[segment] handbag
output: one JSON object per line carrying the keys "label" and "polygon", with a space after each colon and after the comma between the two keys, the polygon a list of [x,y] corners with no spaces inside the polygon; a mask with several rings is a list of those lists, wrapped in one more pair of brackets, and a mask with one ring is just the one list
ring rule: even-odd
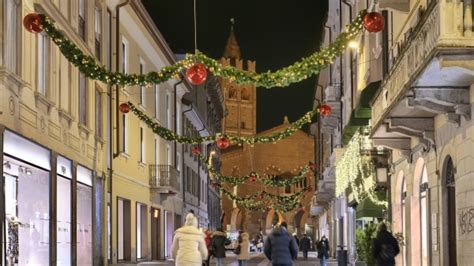
{"label": "handbag", "polygon": [[239,243],[238,247],[233,250],[234,254],[239,255],[241,252],[241,247]]}

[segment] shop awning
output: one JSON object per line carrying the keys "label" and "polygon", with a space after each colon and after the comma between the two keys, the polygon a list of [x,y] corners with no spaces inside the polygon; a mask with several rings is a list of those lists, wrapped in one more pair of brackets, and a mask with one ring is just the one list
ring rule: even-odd
{"label": "shop awning", "polygon": [[351,115],[350,119],[343,131],[343,140],[344,144],[347,144],[358,129],[363,126],[367,126],[371,117],[371,109],[370,102],[373,97],[378,90],[381,84],[381,80],[376,82],[373,82],[367,85],[361,93],[359,99],[357,106],[353,111]]}
{"label": "shop awning", "polygon": [[361,201],[357,206],[356,211],[356,218],[371,217],[377,218],[381,218],[383,217],[384,207],[380,205],[375,204],[369,197],[367,197]]}

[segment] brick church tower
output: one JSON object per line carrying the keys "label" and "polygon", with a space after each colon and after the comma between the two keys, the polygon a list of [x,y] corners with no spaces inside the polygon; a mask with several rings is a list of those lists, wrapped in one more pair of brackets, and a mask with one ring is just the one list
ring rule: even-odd
{"label": "brick church tower", "polygon": [[[256,133],[256,88],[255,84],[251,84],[239,85],[227,79],[220,79],[221,86],[225,100],[225,104],[229,114],[223,119],[222,126],[223,132],[236,135],[244,136],[255,135]],[[241,51],[234,32],[232,19],[231,21],[232,25],[223,56],[220,60],[221,65],[231,65],[239,69],[255,72],[255,61],[245,61],[241,59]]]}

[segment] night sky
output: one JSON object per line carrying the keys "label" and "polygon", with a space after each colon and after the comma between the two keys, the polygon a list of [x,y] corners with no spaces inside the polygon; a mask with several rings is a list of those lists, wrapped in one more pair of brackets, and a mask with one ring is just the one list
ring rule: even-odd
{"label": "night sky", "polygon": [[[218,59],[222,56],[229,33],[230,27],[230,18],[235,18],[234,30],[241,49],[242,59],[257,61],[257,72],[272,71],[288,65],[318,50],[323,31],[323,24],[326,20],[327,6],[327,0],[302,0],[296,1],[272,0],[197,0],[197,15],[198,49],[211,57]],[[257,88],[257,131],[262,131],[281,124],[286,114],[292,123],[312,108],[312,99],[316,82],[316,76],[302,82],[285,88],[277,88],[271,89]],[[193,53],[194,47],[193,0],[141,0],[144,4],[173,51],[177,53]]]}

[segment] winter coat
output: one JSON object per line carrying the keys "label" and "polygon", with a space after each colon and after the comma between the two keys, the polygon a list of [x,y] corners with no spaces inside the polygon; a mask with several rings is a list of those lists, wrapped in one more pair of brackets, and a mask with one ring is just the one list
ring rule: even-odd
{"label": "winter coat", "polygon": [[213,256],[217,258],[225,258],[226,256],[226,252],[225,245],[229,245],[230,244],[230,240],[228,240],[226,235],[225,233],[220,231],[216,231],[213,235],[212,240],[212,246]]}
{"label": "winter coat", "polygon": [[322,259],[324,255],[324,258],[329,258],[329,241],[326,239],[322,240],[320,240],[317,245],[318,253],[318,258]]}
{"label": "winter coat", "polygon": [[241,241],[239,244],[240,248],[240,253],[237,257],[238,260],[249,260],[250,258],[250,244],[249,237],[248,233],[242,233],[241,236],[242,236]]}
{"label": "winter coat", "polygon": [[180,266],[201,266],[203,260],[207,258],[208,253],[205,242],[204,235],[197,227],[193,226],[184,226],[176,230],[172,245],[172,255],[175,260],[175,265]]}
{"label": "winter coat", "polygon": [[293,260],[297,259],[298,251],[298,247],[295,238],[287,232],[286,228],[282,227],[276,227],[272,232],[267,238],[264,244],[264,252],[266,257],[271,261],[273,265],[277,264],[288,265],[293,265]]}
{"label": "winter coat", "polygon": [[300,241],[300,250],[303,251],[307,251],[311,248],[310,247],[311,242],[309,237],[302,237]]}
{"label": "winter coat", "polygon": [[205,240],[206,246],[209,252],[211,249],[212,237],[212,233],[208,231],[205,234]]}
{"label": "winter coat", "polygon": [[[381,265],[386,266],[395,265],[395,256],[400,253],[400,249],[397,241],[389,231],[383,230],[378,233],[377,237],[374,241],[373,250],[373,255],[377,262],[377,265]],[[391,252],[393,256],[392,258],[383,258],[382,253],[383,249],[386,254]],[[392,250],[388,252],[387,250]]]}

